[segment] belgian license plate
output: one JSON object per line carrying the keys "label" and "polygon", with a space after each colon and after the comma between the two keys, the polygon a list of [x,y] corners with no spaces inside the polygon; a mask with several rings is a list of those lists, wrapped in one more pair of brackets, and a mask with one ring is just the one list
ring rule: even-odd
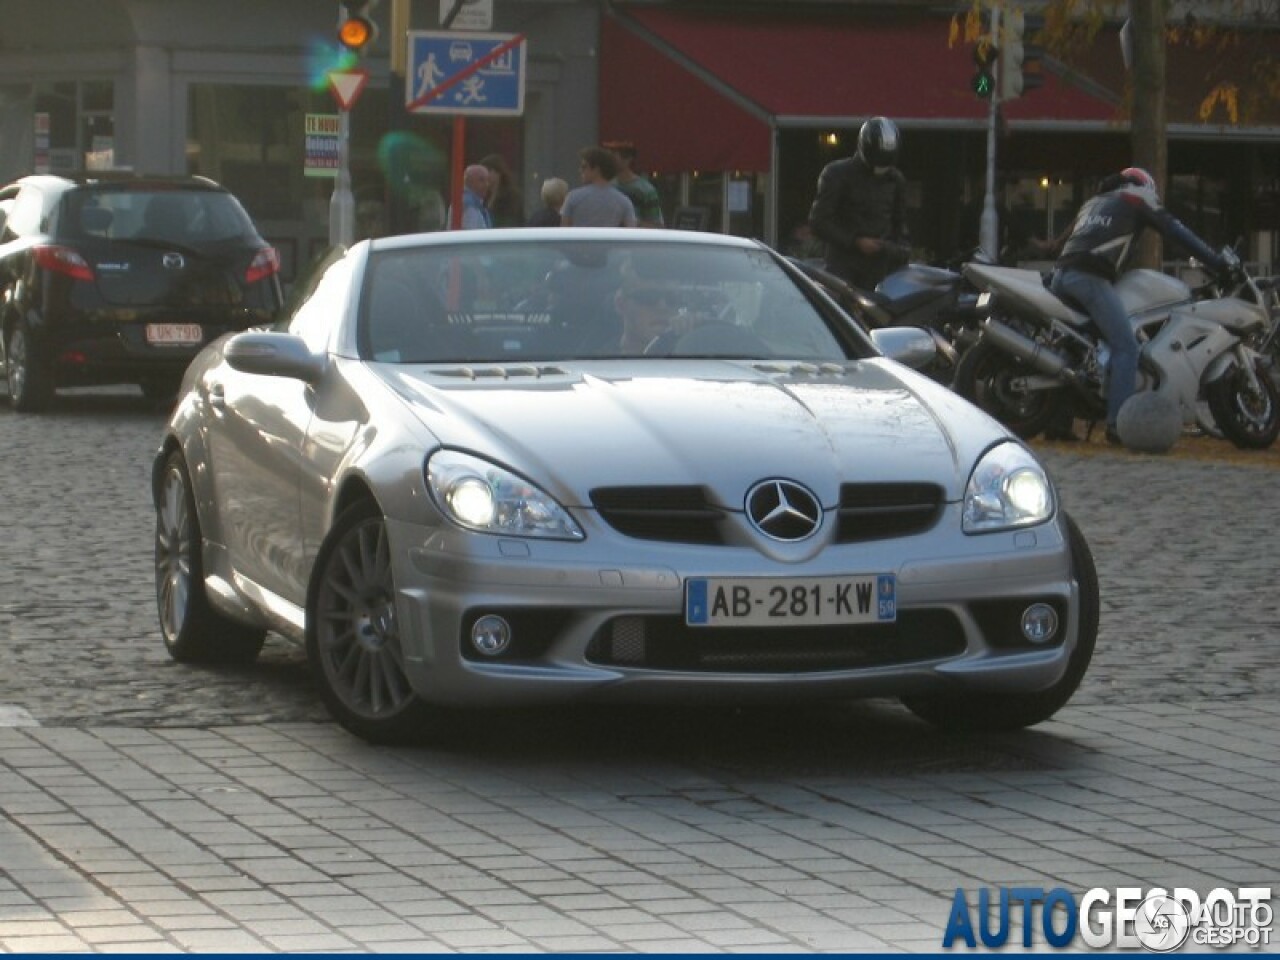
{"label": "belgian license plate", "polygon": [[893,574],[809,578],[692,578],[686,581],[686,623],[691,626],[744,627],[791,625],[829,625],[892,622],[896,620],[896,580]]}
{"label": "belgian license plate", "polygon": [[202,328],[197,324],[171,323],[148,323],[145,329],[146,340],[150,345],[165,346],[189,346],[201,343],[203,338]]}

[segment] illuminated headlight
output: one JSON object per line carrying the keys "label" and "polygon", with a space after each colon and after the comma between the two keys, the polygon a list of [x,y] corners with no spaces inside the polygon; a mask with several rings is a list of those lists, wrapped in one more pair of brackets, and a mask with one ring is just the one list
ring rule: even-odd
{"label": "illuminated headlight", "polygon": [[1055,507],[1052,487],[1043,469],[1027,450],[1018,444],[1009,442],[999,445],[986,453],[976,466],[969,480],[965,494],[963,516],[963,530],[967,533],[982,533],[1033,525],[1047,521],[1053,514]]}
{"label": "illuminated headlight", "polygon": [[985,311],[989,310],[992,299],[992,295],[990,291],[984,291],[977,297],[976,306],[979,310]]}
{"label": "illuminated headlight", "polygon": [[430,456],[426,468],[427,484],[436,503],[449,518],[468,529],[508,536],[579,540],[585,535],[569,514],[554,499],[534,485],[494,463],[458,451],[441,450]]}

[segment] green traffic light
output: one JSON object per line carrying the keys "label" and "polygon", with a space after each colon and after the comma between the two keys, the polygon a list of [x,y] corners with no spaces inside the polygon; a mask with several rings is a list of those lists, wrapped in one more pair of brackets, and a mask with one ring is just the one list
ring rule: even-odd
{"label": "green traffic light", "polygon": [[974,74],[971,85],[974,93],[981,98],[988,98],[992,96],[994,85],[994,80],[992,75],[988,72],[984,70]]}

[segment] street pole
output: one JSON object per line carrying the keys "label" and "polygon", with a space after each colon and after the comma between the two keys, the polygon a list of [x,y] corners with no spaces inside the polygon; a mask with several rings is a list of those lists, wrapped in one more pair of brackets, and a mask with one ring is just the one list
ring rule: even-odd
{"label": "street pole", "polygon": [[[349,142],[350,136],[350,125],[349,112],[345,107],[339,110],[339,153],[337,174],[330,204],[329,219],[329,246],[349,247],[354,239],[355,203],[351,187]],[[338,17],[338,26],[342,25],[347,14],[340,9]]]}
{"label": "street pole", "polygon": [[355,206],[351,185],[349,140],[350,130],[350,115],[348,109],[341,109],[339,115],[339,148],[338,167],[334,190],[331,197],[329,216],[329,242],[331,246],[349,247],[354,240]]}
{"label": "street pole", "polygon": [[[999,77],[999,56],[992,63],[993,76],[992,91],[989,100],[989,111],[987,133],[986,189],[980,221],[979,244],[982,251],[994,260],[999,256],[999,233],[998,214],[995,200],[997,131],[1000,86]],[[990,14],[990,36],[993,44],[997,44],[999,39],[999,7],[992,7]]]}

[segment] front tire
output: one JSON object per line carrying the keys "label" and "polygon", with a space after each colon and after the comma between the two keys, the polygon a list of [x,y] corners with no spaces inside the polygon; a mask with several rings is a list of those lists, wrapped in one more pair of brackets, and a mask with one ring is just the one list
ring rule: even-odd
{"label": "front tire", "polygon": [[327,708],[343,727],[362,738],[375,743],[402,743],[422,735],[430,711],[411,686],[406,669],[398,617],[390,547],[385,521],[375,503],[367,501],[353,505],[340,516],[319,550],[309,593],[306,642],[309,665]]}
{"label": "front tire", "polygon": [[1012,381],[1035,373],[1029,366],[1006,352],[980,340],[965,351],[957,365],[953,385],[954,391],[993,416],[1020,438],[1029,439],[1044,431],[1058,417],[1058,406],[1065,401],[1065,389],[1028,391],[1015,388]]}
{"label": "front tire", "polygon": [[12,407],[19,412],[37,413],[47,409],[54,394],[53,378],[51,365],[44,358],[38,344],[33,340],[29,324],[20,320],[12,327],[5,345],[5,373]]}
{"label": "front tire", "polygon": [[247,663],[256,659],[265,641],[265,631],[232,620],[212,608],[205,591],[202,557],[203,540],[189,474],[182,454],[175,450],[165,461],[157,507],[154,548],[157,607],[164,641],[171,656],[179,662]]}
{"label": "front tire", "polygon": [[1009,731],[1035,725],[1050,718],[1069,701],[1083,679],[1095,649],[1099,620],[1100,604],[1097,574],[1092,554],[1076,523],[1068,516],[1064,516],[1067,529],[1072,573],[1079,590],[1078,623],[1076,645],[1070,656],[1066,671],[1058,681],[1044,690],[1024,693],[976,693],[904,697],[903,704],[921,719],[942,729],[964,731]]}
{"label": "front tire", "polygon": [[1246,373],[1238,365],[1206,387],[1206,398],[1215,422],[1222,432],[1236,447],[1244,449],[1265,449],[1271,447],[1280,433],[1280,391],[1266,369],[1259,365],[1255,367],[1255,376],[1262,389],[1259,394],[1252,393]]}

